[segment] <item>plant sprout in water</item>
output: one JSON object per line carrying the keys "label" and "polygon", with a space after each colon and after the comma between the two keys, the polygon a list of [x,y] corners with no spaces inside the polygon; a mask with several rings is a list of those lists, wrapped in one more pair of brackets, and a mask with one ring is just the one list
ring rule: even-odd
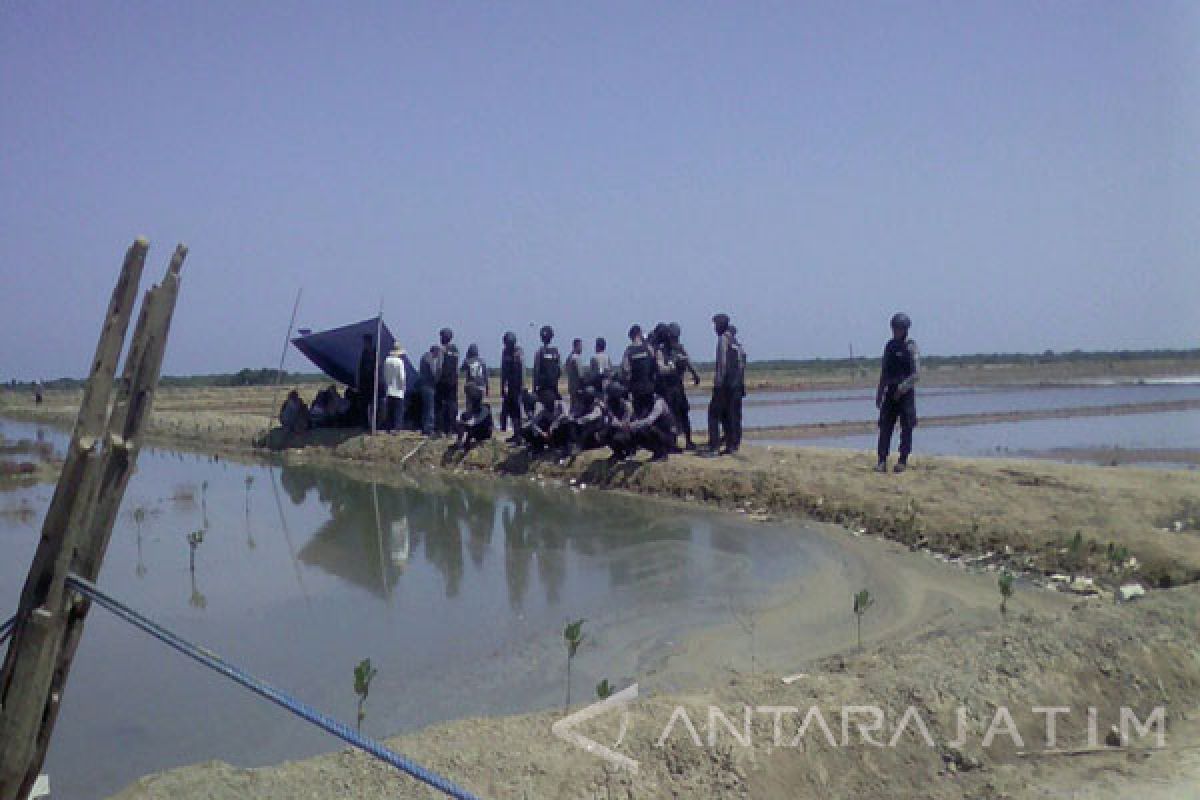
{"label": "plant sprout in water", "polygon": [[256,549],[256,543],[252,536],[250,522],[250,492],[254,483],[254,475],[246,475],[244,482],[246,491],[245,516],[245,522],[247,542],[248,549]]}
{"label": "plant sprout in water", "polygon": [[198,590],[195,573],[195,557],[197,549],[203,541],[205,534],[203,530],[196,530],[186,535],[189,547],[189,563],[191,582],[191,595],[188,603],[193,607],[201,609],[205,608],[207,604],[206,597]]}
{"label": "plant sprout in water", "polygon": [[862,648],[862,639],[861,630],[863,617],[866,613],[874,604],[874,598],[871,597],[868,590],[864,588],[855,594],[853,600],[853,611],[857,619],[857,634],[858,646],[861,651]]}
{"label": "plant sprout in water", "polygon": [[1014,595],[1014,577],[1011,572],[1005,571],[998,577],[998,587],[1001,597],[1000,609],[1002,616],[1006,617],[1007,613],[1007,606],[1008,600]]}
{"label": "plant sprout in water", "polygon": [[209,485],[208,481],[204,480],[201,484],[201,496],[202,518],[202,526],[206,531],[209,527],[209,523],[207,511],[207,493]]}
{"label": "plant sprout in water", "polygon": [[566,703],[565,708],[569,708],[571,691],[571,673],[572,663],[583,640],[582,626],[586,620],[580,619],[573,622],[569,622],[564,629],[563,635],[567,650],[566,685]]}
{"label": "plant sprout in water", "polygon": [[357,730],[361,733],[361,727],[366,715],[365,704],[369,695],[370,685],[377,673],[376,669],[372,667],[370,658],[365,658],[354,669],[354,691],[357,697]]}
{"label": "plant sprout in water", "polygon": [[143,561],[142,550],[142,526],[144,522],[146,514],[144,507],[140,506],[133,510],[133,520],[135,523],[136,533],[137,563],[135,569],[135,573],[138,578],[143,577],[147,571]]}

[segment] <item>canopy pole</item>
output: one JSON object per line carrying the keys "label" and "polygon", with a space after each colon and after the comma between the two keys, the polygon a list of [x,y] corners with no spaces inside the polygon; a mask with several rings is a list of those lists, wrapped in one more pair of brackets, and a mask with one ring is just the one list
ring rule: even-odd
{"label": "canopy pole", "polygon": [[272,403],[268,411],[268,417],[266,433],[270,434],[272,416],[278,404],[278,392],[281,384],[284,364],[288,347],[291,337],[302,293],[302,286],[298,289],[287,331],[284,341],[272,396]]}
{"label": "canopy pole", "polygon": [[379,373],[381,349],[382,315],[384,299],[381,295],[375,340],[375,358],[373,388],[374,396],[371,400],[371,434],[373,435],[377,432],[379,387]]}

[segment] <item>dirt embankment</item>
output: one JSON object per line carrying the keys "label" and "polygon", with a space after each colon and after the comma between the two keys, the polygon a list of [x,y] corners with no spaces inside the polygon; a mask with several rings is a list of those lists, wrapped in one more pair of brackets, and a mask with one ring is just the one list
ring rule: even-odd
{"label": "dirt embankment", "polygon": [[[614,710],[578,730],[638,763],[637,773],[607,767],[601,759],[555,737],[550,726],[563,715],[551,712],[507,718],[458,721],[389,740],[393,748],[488,798],[754,798],[761,800],[804,798],[858,798],[1010,800],[1061,798],[1176,800],[1193,797],[1200,780],[1200,737],[1196,701],[1200,693],[1200,651],[1195,644],[1195,620],[1200,612],[1200,587],[1158,592],[1129,607],[1092,602],[1059,612],[1021,612],[971,633],[947,623],[912,631],[909,639],[796,665],[801,677],[786,685],[777,675],[733,673],[709,690],[682,695],[643,697],[630,705],[626,733],[617,743],[621,714]],[[428,789],[361,754],[346,752],[260,769],[241,769],[217,762],[144,777],[117,796],[116,800],[355,798],[431,797]],[[1119,724],[1123,705],[1143,723],[1161,706],[1165,723],[1164,748],[1158,750],[1154,732],[1142,739],[1131,727],[1125,747],[1104,748],[1110,726]],[[882,730],[871,735],[882,747],[864,741],[857,725],[867,719],[848,711],[849,733],[843,735],[842,710],[852,706],[875,706],[885,714]],[[1004,731],[983,743],[1002,706],[1011,713],[1020,742]],[[739,741],[710,711],[715,706],[744,737],[745,708],[750,708],[750,736]],[[1045,714],[1034,707],[1071,708],[1056,718],[1055,743],[1049,743]],[[667,727],[681,705],[703,746],[697,746],[681,720]],[[814,707],[829,729],[828,737],[814,717],[802,736],[799,727]],[[1088,708],[1096,708],[1096,749],[1089,740]],[[929,732],[926,740],[911,717],[900,725],[910,706]],[[1089,750],[1084,756],[1044,752],[1050,750]]]}

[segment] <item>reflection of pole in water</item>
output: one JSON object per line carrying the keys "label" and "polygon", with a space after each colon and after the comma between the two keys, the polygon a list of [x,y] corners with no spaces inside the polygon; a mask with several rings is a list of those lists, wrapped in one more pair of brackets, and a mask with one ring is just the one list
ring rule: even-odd
{"label": "reflection of pole in water", "polygon": [[290,535],[279,494],[273,466],[269,466],[268,471],[270,476],[272,489],[280,521],[280,526],[283,533],[296,576],[298,585],[307,605],[311,610],[311,600],[307,593],[303,582],[302,573]]}
{"label": "reflection of pole in water", "polygon": [[381,521],[378,491],[378,486],[377,482],[372,482],[372,494],[375,523],[379,553],[379,559],[381,583],[385,597],[390,599],[391,592],[387,576],[387,566],[388,560]]}

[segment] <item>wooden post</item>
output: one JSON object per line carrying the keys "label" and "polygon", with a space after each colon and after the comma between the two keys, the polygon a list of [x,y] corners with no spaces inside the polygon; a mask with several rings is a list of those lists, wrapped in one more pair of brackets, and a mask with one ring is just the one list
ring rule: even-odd
{"label": "wooden post", "polygon": [[151,408],[179,286],[179,275],[187,250],[178,246],[163,283],[147,292],[119,385],[112,413],[108,413],[117,362],[123,346],[148,246],[141,238],[130,248],[113,296],[61,476],[44,523],[42,537],[21,597],[16,626],[0,677],[0,800],[23,800],[36,779],[44,759],[88,608],[85,602],[65,590],[64,582],[71,571],[92,581],[98,573],[124,491],[136,463],[141,430]]}

